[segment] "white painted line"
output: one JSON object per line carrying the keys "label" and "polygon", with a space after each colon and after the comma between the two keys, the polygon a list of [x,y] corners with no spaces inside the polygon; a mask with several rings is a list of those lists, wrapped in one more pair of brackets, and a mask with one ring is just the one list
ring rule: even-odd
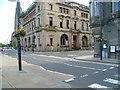
{"label": "white painted line", "polygon": [[45,61],[55,63],[59,63],[59,62],[47,60],[43,60]]}
{"label": "white painted line", "polygon": [[110,69],[113,69],[115,67],[110,67]]}
{"label": "white painted line", "polygon": [[105,86],[95,83],[88,86],[90,88],[110,88],[106,86]]}
{"label": "white painted line", "polygon": [[107,71],[107,69],[103,69],[102,71]]}
{"label": "white painted line", "polygon": [[44,67],[40,66],[41,69],[46,70]]}
{"label": "white painted line", "polygon": [[92,73],[95,74],[100,73],[97,71],[95,72]]}
{"label": "white painted line", "polygon": [[[76,67],[83,68],[87,69],[96,70],[96,68],[87,67],[81,66],[73,66]],[[98,69],[97,68],[97,70],[98,70]]]}
{"label": "white painted line", "polygon": [[64,62],[65,65],[72,66],[71,64],[65,63]]}
{"label": "white painted line", "polygon": [[56,73],[58,74],[65,75],[69,76],[74,77],[74,75],[66,74],[54,71],[48,70],[46,71]]}
{"label": "white painted line", "polygon": [[70,56],[78,56],[76,55],[67,55]]}
{"label": "white painted line", "polygon": [[66,80],[63,81],[68,82],[75,80],[74,79],[74,78]]}
{"label": "white painted line", "polygon": [[84,75],[79,77],[83,78],[88,76],[88,74],[86,74]]}
{"label": "white painted line", "polygon": [[64,60],[62,59],[67,60],[74,60],[70,58],[60,57],[52,56],[42,55],[30,54],[33,55],[40,56],[50,58],[54,58],[61,59]]}
{"label": "white painted line", "polygon": [[116,84],[120,85],[120,81],[108,78],[104,79],[106,80],[102,80],[109,83]]}

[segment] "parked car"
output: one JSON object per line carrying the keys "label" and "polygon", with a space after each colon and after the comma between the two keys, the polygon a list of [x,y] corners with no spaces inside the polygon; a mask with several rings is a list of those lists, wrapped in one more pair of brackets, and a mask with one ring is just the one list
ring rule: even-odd
{"label": "parked car", "polygon": [[1,49],[0,47],[0,51],[3,51],[2,47]]}
{"label": "parked car", "polygon": [[3,49],[0,49],[0,51],[3,51]]}

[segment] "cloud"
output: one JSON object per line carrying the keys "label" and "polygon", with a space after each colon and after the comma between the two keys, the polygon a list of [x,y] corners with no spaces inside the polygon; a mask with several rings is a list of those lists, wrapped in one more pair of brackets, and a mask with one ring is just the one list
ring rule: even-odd
{"label": "cloud", "polygon": [[10,40],[11,34],[14,29],[14,18],[15,12],[14,14],[15,10],[15,5],[12,3],[7,3],[2,7],[0,9],[0,13],[1,11],[0,17],[0,21],[1,19],[0,24],[0,31],[1,35],[0,36],[0,42],[5,43],[7,43],[7,38],[9,42]]}
{"label": "cloud", "polygon": [[[11,35],[14,30],[14,20],[15,14],[16,2],[7,2],[5,3],[3,4],[5,5],[1,5],[0,10],[0,14],[1,12],[0,17],[0,21],[1,19],[0,24],[0,43],[4,43],[5,44],[9,43],[11,39]],[[29,2],[26,0],[21,0],[21,5],[23,8],[23,10],[27,9],[27,7],[35,0],[29,0]]]}

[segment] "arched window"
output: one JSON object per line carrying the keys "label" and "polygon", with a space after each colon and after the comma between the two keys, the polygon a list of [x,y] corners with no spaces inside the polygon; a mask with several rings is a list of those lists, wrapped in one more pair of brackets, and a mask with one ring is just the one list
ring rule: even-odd
{"label": "arched window", "polygon": [[63,34],[60,39],[61,43],[61,45],[68,46],[68,36],[65,34]]}
{"label": "arched window", "polygon": [[83,36],[82,39],[82,46],[87,46],[88,44],[88,40],[86,36]]}

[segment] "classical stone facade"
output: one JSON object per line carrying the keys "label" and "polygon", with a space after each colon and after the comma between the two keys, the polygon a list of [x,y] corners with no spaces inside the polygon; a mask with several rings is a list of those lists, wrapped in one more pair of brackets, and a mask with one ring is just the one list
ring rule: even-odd
{"label": "classical stone facade", "polygon": [[[108,58],[112,57],[110,58],[118,58],[120,53],[120,41],[119,43],[120,39],[120,1],[115,2],[115,1],[113,2],[90,2],[90,6],[91,18],[90,25],[93,32],[95,43],[95,54],[94,52],[95,57],[100,57],[101,55],[101,50],[102,52],[102,57]],[[102,41],[102,50],[99,48],[101,48],[100,41],[101,39]],[[101,31],[102,33],[102,39],[101,36]]]}
{"label": "classical stone facade", "polygon": [[23,38],[21,38],[21,45],[22,49],[38,51],[53,51],[72,50],[80,50],[78,49],[85,50],[92,49],[93,40],[92,36],[92,32],[89,27],[89,8],[86,6],[82,5],[78,3],[72,2],[34,2],[28,8],[21,16],[21,28],[26,29],[27,33],[25,37]]}

